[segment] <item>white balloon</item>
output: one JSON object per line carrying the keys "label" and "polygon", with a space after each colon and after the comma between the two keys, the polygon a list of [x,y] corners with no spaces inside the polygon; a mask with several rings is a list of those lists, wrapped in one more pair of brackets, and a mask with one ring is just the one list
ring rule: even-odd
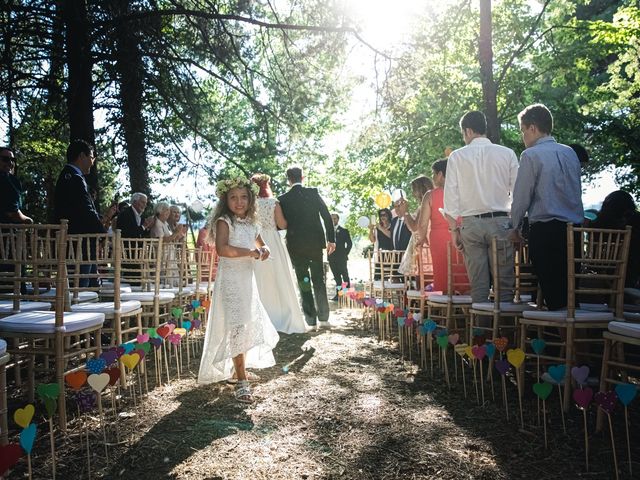
{"label": "white balloon", "polygon": [[404,191],[401,189],[396,189],[392,194],[392,199],[394,203],[401,199],[406,199],[406,195]]}
{"label": "white balloon", "polygon": [[194,203],[193,201],[189,207],[189,208],[196,213],[201,213],[204,208],[204,204],[199,200],[195,200]]}
{"label": "white balloon", "polygon": [[358,218],[357,223],[360,227],[365,228],[369,226],[369,221],[368,217],[364,216],[362,216]]}

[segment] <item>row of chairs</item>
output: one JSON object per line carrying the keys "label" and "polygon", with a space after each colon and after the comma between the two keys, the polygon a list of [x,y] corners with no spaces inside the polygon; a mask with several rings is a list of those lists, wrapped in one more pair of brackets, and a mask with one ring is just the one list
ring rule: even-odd
{"label": "row of chairs", "polygon": [[[640,325],[631,322],[638,319],[637,306],[624,304],[624,286],[631,230],[607,230],[567,226],[568,279],[568,307],[559,311],[549,311],[541,307],[541,295],[526,243],[516,245],[513,250],[514,276],[514,301],[500,301],[501,267],[510,261],[507,254],[509,244],[494,237],[491,248],[492,301],[474,304],[468,294],[470,287],[461,268],[463,257],[450,243],[448,247],[448,282],[446,291],[434,292],[427,289],[433,277],[428,249],[424,246],[417,253],[418,271],[416,277],[399,277],[397,270],[403,252],[389,251],[378,252],[372,260],[369,294],[379,301],[389,303],[406,311],[420,314],[419,318],[433,320],[442,329],[460,334],[461,341],[470,345],[479,337],[484,337],[488,343],[500,337],[507,337],[510,345],[521,347],[529,360],[537,358],[548,364],[560,363],[565,365],[564,385],[571,385],[571,368],[582,363],[590,365],[592,372],[601,369],[601,389],[615,382],[627,382],[626,371],[640,371],[638,364],[627,362],[621,345],[640,345]],[[389,338],[394,328],[393,315],[379,314],[374,308],[370,317],[377,318],[380,339]],[[533,352],[531,341],[537,338],[544,339],[548,348],[544,354]],[[568,410],[571,400],[571,388],[564,388],[563,409]],[[399,338],[406,339],[417,334],[416,323],[410,323],[413,332],[400,334]],[[380,280],[373,277],[376,270],[382,272]],[[519,370],[523,382],[525,368]]]}
{"label": "row of chairs", "polygon": [[28,400],[33,402],[36,372],[42,372],[40,378],[53,371],[61,392],[58,403],[60,427],[65,430],[67,421],[64,382],[65,374],[84,367],[87,359],[99,356],[103,347],[123,344],[134,339],[147,328],[156,328],[169,321],[171,308],[182,307],[192,300],[208,298],[214,280],[215,254],[197,249],[189,249],[185,243],[168,243],[160,239],[123,239],[118,230],[110,234],[69,234],[67,220],[58,225],[0,225],[0,337],[8,340],[7,351],[13,359],[5,366],[13,369],[16,386],[20,386],[25,365],[28,373],[27,392]]}

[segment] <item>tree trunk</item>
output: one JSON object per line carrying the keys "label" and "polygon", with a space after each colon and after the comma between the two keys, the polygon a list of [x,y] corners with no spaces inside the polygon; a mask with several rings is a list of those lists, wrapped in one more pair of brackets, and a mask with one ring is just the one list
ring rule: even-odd
{"label": "tree trunk", "polygon": [[483,106],[487,121],[487,136],[493,143],[499,143],[500,139],[500,124],[498,120],[497,105],[497,91],[493,75],[492,29],[492,25],[491,0],[480,0],[480,21],[479,54],[480,72],[483,94]]}
{"label": "tree trunk", "polygon": [[6,74],[7,86],[5,94],[5,100],[6,104],[8,121],[7,144],[10,148],[15,148],[15,130],[13,112],[13,56],[12,52],[13,24],[12,20],[13,2],[9,1],[3,8],[2,17],[3,48],[2,55],[2,65],[7,66]]}
{"label": "tree trunk", "polygon": [[[95,133],[93,119],[93,96],[91,42],[89,31],[89,21],[86,0],[63,1],[63,14],[66,30],[66,58],[68,70],[68,81],[67,98],[70,134],[70,140],[82,139],[94,145],[95,141]],[[99,193],[96,170],[97,160],[91,172],[87,177],[89,188],[95,190],[99,201]]]}
{"label": "tree trunk", "polygon": [[[119,90],[122,112],[122,123],[129,170],[130,184],[132,192],[140,192],[150,195],[151,191],[146,146],[146,129],[143,114],[144,71],[139,45],[135,32],[141,30],[134,23],[138,23],[137,19],[132,21],[119,21],[115,23],[115,49],[116,57],[115,65],[118,76]],[[130,0],[114,0],[111,4],[111,11],[114,18],[125,16],[130,10]]]}

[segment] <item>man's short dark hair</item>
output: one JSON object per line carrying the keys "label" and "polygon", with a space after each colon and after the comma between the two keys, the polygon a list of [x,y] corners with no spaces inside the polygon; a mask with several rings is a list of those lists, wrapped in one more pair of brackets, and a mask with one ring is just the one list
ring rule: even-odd
{"label": "man's short dark hair", "polygon": [[77,139],[72,141],[69,145],[67,149],[66,154],[67,163],[74,163],[80,154],[84,153],[90,156],[95,149],[86,141],[81,139]]}
{"label": "man's short dark hair", "polygon": [[551,113],[545,105],[541,104],[534,104],[527,107],[518,115],[518,119],[521,124],[528,127],[534,124],[541,133],[550,134],[553,129],[553,118]]}
{"label": "man's short dark hair", "polygon": [[302,167],[298,166],[293,166],[289,168],[288,168],[286,172],[287,178],[291,183],[300,183],[302,182],[303,172]]}
{"label": "man's short dark hair", "polygon": [[0,151],[6,151],[14,155],[15,155],[15,152],[10,148],[6,146],[0,146]]}
{"label": "man's short dark hair", "polygon": [[585,147],[579,144],[570,144],[569,147],[573,149],[577,156],[581,165],[583,165],[589,162],[589,154]]}
{"label": "man's short dark hair", "polygon": [[444,159],[440,159],[433,163],[432,168],[433,172],[436,173],[440,173],[440,172],[446,177],[447,160],[446,158]]}
{"label": "man's short dark hair", "polygon": [[474,132],[481,135],[485,135],[487,130],[486,117],[482,112],[478,111],[470,111],[465,113],[460,120],[460,127],[463,131],[468,128]]}

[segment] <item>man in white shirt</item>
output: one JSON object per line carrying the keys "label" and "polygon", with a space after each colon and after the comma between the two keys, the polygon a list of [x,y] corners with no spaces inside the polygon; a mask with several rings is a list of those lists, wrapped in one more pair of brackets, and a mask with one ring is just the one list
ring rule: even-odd
{"label": "man in white shirt", "polygon": [[[511,196],[518,170],[518,161],[514,151],[506,147],[494,144],[486,137],[486,119],[483,113],[478,111],[469,111],[460,119],[460,126],[465,146],[452,152],[448,159],[447,174],[444,190],[444,209],[454,243],[465,255],[465,263],[471,284],[471,294],[473,302],[487,302],[491,284],[491,242],[493,236],[506,240],[511,226],[510,221]],[[513,249],[508,242],[500,242],[498,255],[500,259],[500,301],[512,301],[514,277],[513,266]],[[462,219],[461,225],[456,221]]]}

